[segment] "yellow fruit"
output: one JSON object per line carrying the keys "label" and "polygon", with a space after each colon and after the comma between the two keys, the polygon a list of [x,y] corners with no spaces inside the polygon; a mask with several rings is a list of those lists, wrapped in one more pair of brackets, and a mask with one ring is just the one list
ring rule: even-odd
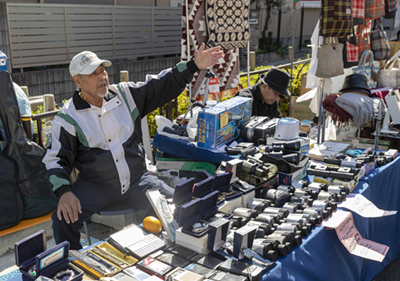
{"label": "yellow fruit", "polygon": [[154,233],[159,233],[162,229],[162,225],[159,219],[153,216],[147,216],[143,221],[143,227],[148,231]]}

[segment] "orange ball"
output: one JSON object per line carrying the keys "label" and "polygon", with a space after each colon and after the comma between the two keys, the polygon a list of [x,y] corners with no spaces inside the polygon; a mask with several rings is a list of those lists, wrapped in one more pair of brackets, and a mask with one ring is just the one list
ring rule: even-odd
{"label": "orange ball", "polygon": [[143,221],[143,227],[148,231],[152,233],[159,233],[162,229],[162,225],[159,219],[153,216],[147,216]]}

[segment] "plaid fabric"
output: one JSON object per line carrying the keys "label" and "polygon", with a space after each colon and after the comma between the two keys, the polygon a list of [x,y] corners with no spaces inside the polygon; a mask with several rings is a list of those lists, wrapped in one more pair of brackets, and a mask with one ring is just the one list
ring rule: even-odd
{"label": "plaid fabric", "polygon": [[359,18],[364,19],[365,15],[365,1],[363,0],[352,0],[352,14],[353,18]]}
{"label": "plaid fabric", "polygon": [[386,38],[386,33],[383,29],[380,19],[376,19],[375,21],[374,19],[374,24],[370,35],[371,49],[374,55],[374,59],[377,60],[382,60],[389,59],[390,57],[390,48]]}
{"label": "plaid fabric", "polygon": [[358,46],[352,44],[348,42],[346,42],[346,49],[347,61],[350,62],[358,62]]}
{"label": "plaid fabric", "polygon": [[365,19],[368,20],[373,20],[381,17],[385,15],[385,0],[365,0]]}
{"label": "plaid fabric", "polygon": [[326,37],[343,37],[348,35],[352,33],[352,4],[350,0],[321,0],[320,26],[319,27],[319,35]]}
{"label": "plaid fabric", "polygon": [[357,31],[356,36],[357,34],[357,38],[358,56],[359,61],[364,51],[369,50],[370,50],[370,21],[367,21],[365,25],[359,25]]}

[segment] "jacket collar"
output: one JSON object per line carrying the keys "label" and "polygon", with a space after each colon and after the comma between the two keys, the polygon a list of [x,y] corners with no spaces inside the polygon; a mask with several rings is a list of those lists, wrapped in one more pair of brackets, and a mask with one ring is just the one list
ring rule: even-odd
{"label": "jacket collar", "polygon": [[[80,91],[76,90],[73,95],[73,102],[76,109],[77,110],[82,110],[86,109],[91,108],[91,105],[89,103],[82,99],[80,95],[79,94]],[[118,95],[114,92],[110,90],[108,90],[108,92],[104,98],[105,101],[107,102],[111,100]]]}

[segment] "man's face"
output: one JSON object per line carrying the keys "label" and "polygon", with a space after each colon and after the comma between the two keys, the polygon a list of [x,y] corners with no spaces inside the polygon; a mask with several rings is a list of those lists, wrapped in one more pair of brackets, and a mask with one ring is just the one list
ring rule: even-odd
{"label": "man's face", "polygon": [[82,93],[88,95],[92,98],[104,98],[107,93],[109,84],[108,79],[108,75],[104,67],[101,64],[92,74],[86,75],[80,75],[74,76],[74,80],[77,86],[81,89]]}
{"label": "man's face", "polygon": [[260,85],[260,90],[263,101],[269,105],[273,104],[275,101],[279,101],[280,99],[280,93],[274,90],[267,85],[261,82]]}

